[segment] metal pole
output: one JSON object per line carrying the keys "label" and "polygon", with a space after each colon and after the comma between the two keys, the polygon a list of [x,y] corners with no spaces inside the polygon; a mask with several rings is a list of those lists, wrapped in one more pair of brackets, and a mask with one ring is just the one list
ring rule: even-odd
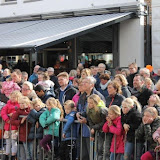
{"label": "metal pole", "polygon": [[105,156],[106,150],[106,132],[105,134],[105,138],[104,145],[103,156],[103,160],[105,160],[105,158],[106,154]]}
{"label": "metal pole", "polygon": [[116,160],[116,134],[114,134],[114,160]]}
{"label": "metal pole", "polygon": [[83,128],[83,124],[81,122],[81,129],[80,142],[80,160],[82,160],[82,134],[83,134],[82,130]]}
{"label": "metal pole", "polygon": [[53,132],[51,146],[52,144],[52,160],[53,160],[54,154],[54,122],[53,124]]}

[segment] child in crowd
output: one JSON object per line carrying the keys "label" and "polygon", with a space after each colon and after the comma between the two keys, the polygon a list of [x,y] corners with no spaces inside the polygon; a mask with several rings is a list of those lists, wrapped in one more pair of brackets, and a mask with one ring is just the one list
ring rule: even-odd
{"label": "child in crowd", "polygon": [[[58,100],[54,98],[49,98],[46,102],[47,110],[42,113],[39,119],[40,124],[41,124],[44,129],[44,136],[42,140],[40,142],[41,147],[43,147],[46,153],[52,152],[51,151],[51,145],[52,137],[54,134],[54,141],[56,141],[58,139],[59,135],[59,131],[60,121],[56,121],[63,117],[64,114],[63,109],[59,101],[60,100]],[[54,124],[54,129],[53,126],[53,122]]]}
{"label": "child in crowd", "polygon": [[[23,154],[21,150],[20,153],[19,152],[21,158],[17,157],[21,160],[31,160],[32,158],[32,149],[30,145],[30,143],[31,142],[27,141],[28,132],[30,131],[30,127],[29,122],[28,124],[26,120],[28,115],[30,111],[30,106],[31,104],[29,98],[25,96],[21,96],[19,100],[20,109],[19,107],[15,113],[14,112],[11,118],[11,124],[13,125],[17,125],[15,126],[19,127],[19,138],[20,144],[22,143],[23,145],[22,150],[25,151]],[[22,115],[23,117],[23,118],[21,117]],[[26,154],[27,152],[27,156]]]}
{"label": "child in crowd", "polygon": [[107,113],[107,108],[106,108],[104,103],[98,95],[94,94],[90,96],[89,96],[87,100],[88,104],[87,109],[87,117],[89,124],[91,135],[90,140],[92,140],[93,142],[97,130],[97,134],[98,150],[98,160],[103,159],[103,147],[104,137],[104,133],[102,132],[102,128],[105,122],[105,120]]}
{"label": "child in crowd", "polygon": [[137,98],[138,97],[132,96],[129,97],[134,101],[134,105],[139,112],[142,113],[142,107]]}
{"label": "child in crowd", "polygon": [[[32,100],[32,105],[31,110],[27,118],[28,122],[32,123],[31,124],[31,127],[30,132],[28,136],[28,139],[33,140],[31,141],[33,147],[33,141],[35,137],[36,139],[36,148],[40,141],[43,137],[43,129],[39,122],[39,118],[42,113],[46,110],[44,102],[43,104],[41,100],[42,99],[36,98]],[[41,149],[40,148],[39,146],[39,156],[37,156],[38,160],[41,160],[43,157],[43,153]],[[34,152],[36,153],[36,149]],[[35,131],[36,128],[36,132]],[[36,135],[34,134],[36,133]]]}
{"label": "child in crowd", "polygon": [[153,91],[154,89],[154,85],[151,79],[152,78],[145,78],[144,83],[144,84],[146,87],[147,88]]}
{"label": "child in crowd", "polygon": [[2,87],[1,92],[3,95],[4,93],[6,97],[10,97],[9,96],[12,92],[16,90],[20,91],[21,90],[18,84],[17,83],[13,82],[11,78],[10,78],[8,79],[7,80],[7,81],[2,82]]}
{"label": "child in crowd", "polygon": [[[72,158],[74,160],[76,159],[76,145],[77,131],[76,124],[74,122],[76,114],[75,107],[75,103],[71,100],[67,100],[64,104],[65,114],[66,114],[65,118],[67,121],[64,125],[62,133],[62,140],[60,146],[59,154],[60,160],[68,160],[70,159],[71,145],[72,145]],[[71,143],[71,138],[72,140],[72,144]]]}
{"label": "child in crowd", "polygon": [[143,112],[144,112],[146,108],[151,107],[157,108],[156,109],[158,113],[159,116],[160,114],[160,99],[158,95],[156,94],[152,94],[154,95],[151,95],[148,101],[148,105],[144,106],[143,108]]}
{"label": "child in crowd", "polygon": [[[156,152],[158,152],[157,156],[160,157],[160,145],[157,146],[156,148],[154,149],[154,152],[152,152],[152,155],[150,154],[150,155],[148,155],[148,158],[149,160],[153,160],[156,159],[156,155],[155,156]],[[160,144],[160,127],[154,132],[152,137],[153,137],[153,139],[157,143]],[[154,154],[153,153],[154,153]]]}
{"label": "child in crowd", "polygon": [[[107,115],[106,120],[107,120],[103,127],[103,132],[107,133],[109,132],[113,134],[115,135],[113,136],[110,150],[111,154],[110,156],[110,160],[118,159],[119,160],[123,160],[124,148],[124,132],[121,122],[121,112],[120,108],[116,105],[113,105],[109,107],[108,112],[108,117]],[[115,156],[114,154],[115,151]]]}
{"label": "child in crowd", "polygon": [[7,104],[2,108],[1,112],[1,116],[5,123],[4,126],[4,139],[6,139],[6,159],[8,159],[8,155],[10,154],[10,147],[11,149],[12,160],[15,160],[15,158],[17,151],[17,141],[18,131],[18,127],[15,125],[11,125],[11,120],[12,114],[16,112],[16,110],[20,107],[18,101],[18,99],[23,95],[18,91],[13,91],[10,95],[10,100],[8,100]]}
{"label": "child in crowd", "polygon": [[38,83],[35,85],[40,85],[44,86],[45,90],[55,91],[54,90],[54,82],[50,80],[49,76],[47,72],[44,72],[38,75]]}
{"label": "child in crowd", "polygon": [[156,152],[155,154],[154,150],[157,144],[153,139],[152,136],[155,131],[160,127],[160,118],[158,117],[158,113],[156,109],[154,107],[150,107],[146,109],[145,109],[141,125],[138,128],[136,132],[136,137],[138,140],[142,140],[142,139],[146,141],[147,142],[146,146],[147,144],[147,152],[146,152],[142,155],[141,160],[151,160],[148,158],[152,156],[155,157]]}
{"label": "child in crowd", "polygon": [[[124,160],[131,160],[131,158],[133,154],[135,139],[135,130],[137,129],[141,122],[141,115],[137,109],[134,105],[134,101],[130,98],[126,98],[122,103],[121,121],[123,127],[126,135],[125,147],[124,156]],[[139,156],[140,152],[139,155],[137,152],[137,156]],[[138,160],[138,158],[135,159]]]}

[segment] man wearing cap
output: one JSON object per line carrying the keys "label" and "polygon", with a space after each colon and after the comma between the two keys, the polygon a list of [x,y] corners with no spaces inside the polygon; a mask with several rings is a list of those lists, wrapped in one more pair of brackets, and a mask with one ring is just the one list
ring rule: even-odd
{"label": "man wearing cap", "polygon": [[48,67],[47,70],[49,76],[51,81],[53,81],[55,85],[54,86],[54,90],[58,88],[59,86],[58,79],[54,74],[54,68],[52,67]]}

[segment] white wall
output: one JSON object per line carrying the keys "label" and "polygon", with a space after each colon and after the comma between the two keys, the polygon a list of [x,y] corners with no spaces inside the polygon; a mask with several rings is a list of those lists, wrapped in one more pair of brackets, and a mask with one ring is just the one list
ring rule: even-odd
{"label": "white wall", "polygon": [[28,15],[37,14],[41,14],[53,12],[57,12],[68,11],[85,9],[89,9],[97,7],[102,7],[112,5],[114,4],[116,6],[119,4],[129,3],[133,3],[137,1],[135,0],[32,0],[15,0],[16,3],[10,2],[4,3],[5,0],[0,0],[0,18],[11,17]]}
{"label": "white wall", "polygon": [[120,67],[127,67],[129,63],[135,62],[137,63],[139,67],[144,67],[144,18],[142,17],[140,18],[132,19],[125,21],[121,23],[120,24],[120,34],[119,32],[120,37],[119,41],[120,57]]}
{"label": "white wall", "polygon": [[160,68],[160,0],[152,0],[152,64],[154,68],[154,71],[157,71],[158,68]]}

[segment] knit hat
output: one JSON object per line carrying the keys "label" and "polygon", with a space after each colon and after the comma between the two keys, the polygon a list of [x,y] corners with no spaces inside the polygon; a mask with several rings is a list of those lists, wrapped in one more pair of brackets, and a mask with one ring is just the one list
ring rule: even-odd
{"label": "knit hat", "polygon": [[149,65],[146,65],[146,68],[149,69],[150,72],[154,71],[153,70],[153,66]]}

